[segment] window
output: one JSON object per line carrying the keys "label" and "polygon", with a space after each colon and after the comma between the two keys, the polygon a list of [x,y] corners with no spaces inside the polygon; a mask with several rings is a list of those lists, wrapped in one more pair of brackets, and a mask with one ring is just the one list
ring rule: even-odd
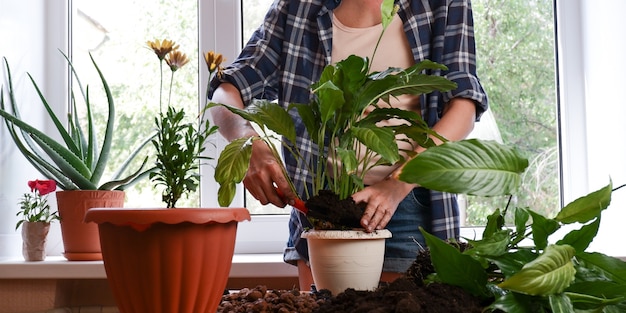
{"label": "window", "polygon": [[[526,84],[538,83],[540,77],[545,85],[511,86],[526,88],[531,91],[544,90],[533,94],[516,93],[517,102],[504,100],[496,90],[488,90],[491,97],[493,115],[504,141],[517,144],[507,124],[516,122],[505,121],[499,106],[505,104],[525,105],[508,115],[530,109],[530,104],[556,102],[549,97],[558,97],[560,107],[533,106],[540,118],[547,118],[548,124],[558,126],[550,136],[538,136],[536,130],[525,135],[537,141],[529,157],[548,154],[552,139],[559,150],[549,158],[550,170],[544,177],[552,181],[561,179],[562,197],[565,203],[607,184],[609,179],[616,185],[626,182],[626,152],[620,135],[626,134],[626,124],[621,119],[626,115],[615,91],[622,90],[620,73],[626,70],[626,61],[621,56],[626,49],[625,43],[619,40],[619,13],[626,10],[626,3],[620,0],[603,0],[600,6],[583,0],[530,1],[472,0],[479,52],[479,75],[489,88],[495,88],[489,77],[498,70],[501,76],[490,78],[497,83],[522,77]],[[109,80],[126,82],[125,77],[120,78],[112,66],[129,60],[142,61],[147,69],[154,67],[151,53],[143,48],[146,40],[168,37],[180,43],[183,50],[196,61],[199,51],[218,50],[232,61],[240,48],[245,27],[240,21],[242,6],[241,1],[183,1],[177,6],[169,7],[170,2],[158,1],[136,12],[135,1],[125,1],[119,4],[108,3],[104,6],[116,8],[116,19],[134,22],[122,36],[136,36],[131,44],[119,44],[113,53],[93,54]],[[58,75],[65,72],[64,62],[57,49],[65,51],[69,0],[52,0],[34,4],[0,0],[0,41],[12,44],[0,46],[0,55],[8,58],[23,98],[22,105],[29,108],[33,119],[42,123],[43,119],[38,114],[38,103],[24,75],[28,71],[43,84],[44,92],[61,113],[67,101],[67,94],[63,92],[66,80]],[[11,208],[22,193],[26,180],[37,175],[13,148],[4,127],[0,127],[0,206]],[[277,252],[281,250],[287,235],[285,216],[254,216],[252,223],[242,223],[240,229],[244,234],[239,239],[239,252]],[[619,210],[626,198],[622,190],[615,194],[598,236],[592,245],[595,250],[625,257],[626,247],[611,245],[625,217]],[[14,229],[14,210],[0,210],[0,243],[2,256],[19,257],[21,240]],[[520,58],[538,63],[530,57],[551,49],[557,51],[557,58],[540,64],[532,71],[505,72],[505,65]],[[515,47],[521,49],[525,43],[533,54],[514,54],[514,60],[485,58],[490,52],[513,47],[516,42],[507,31],[514,28],[528,32]],[[180,23],[174,31],[159,22],[153,34],[140,34],[139,20],[160,21],[160,17],[172,17]],[[197,95],[202,93],[207,77],[200,77],[200,83],[180,89],[190,90],[190,100],[180,100],[193,107],[202,102]],[[96,27],[86,39],[90,48],[97,47],[103,38],[96,25],[76,16],[73,24],[86,23],[84,27]],[[539,32],[557,34],[557,49],[530,42],[531,37]],[[136,69],[124,69],[125,74],[136,76],[150,90],[154,89],[155,70],[142,74]],[[210,182],[203,182],[202,206],[216,206],[210,196],[218,188]],[[262,18],[267,5],[259,0],[241,0]],[[497,16],[492,6],[513,6],[515,10]],[[187,69],[194,80],[198,64],[189,64]],[[147,101],[157,101],[155,96],[147,96],[136,103],[147,106]],[[549,77],[556,67],[559,75],[556,82],[549,82]],[[213,177],[209,166],[203,169],[204,177]],[[95,17],[103,10],[89,11],[85,8],[85,13]],[[77,63],[80,72],[88,71],[90,66]],[[5,69],[2,65],[0,84],[5,84]],[[109,65],[108,60],[114,53],[119,59]],[[103,45],[111,45],[119,38],[109,38]],[[100,24],[112,32],[104,19],[99,19]],[[483,200],[469,199],[470,210],[475,203]],[[233,205],[245,205],[242,196]],[[8,178],[20,177],[24,182],[16,182]],[[198,17],[198,22],[180,22],[184,19],[194,20]],[[556,17],[549,17],[554,6]],[[74,49],[86,48],[75,43]],[[51,237],[50,248],[56,249]],[[75,5],[86,1],[74,0]],[[494,35],[483,30],[497,31]],[[85,53],[76,51],[74,57]],[[550,84],[553,89],[542,89]],[[132,12],[139,14],[129,17]]]}

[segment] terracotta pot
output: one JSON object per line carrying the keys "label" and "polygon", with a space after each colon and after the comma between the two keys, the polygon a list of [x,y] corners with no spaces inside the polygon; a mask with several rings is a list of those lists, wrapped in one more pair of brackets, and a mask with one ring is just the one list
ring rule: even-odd
{"label": "terracotta pot", "polygon": [[361,230],[307,230],[300,236],[307,239],[309,256],[313,279],[317,290],[329,289],[335,296],[349,288],[357,290],[373,290],[378,287],[381,275],[384,258],[385,239],[392,236],[390,231],[384,230],[367,233]]}
{"label": "terracotta pot", "polygon": [[160,313],[173,312],[182,313],[215,312],[221,300],[231,267],[238,222],[251,219],[248,210],[244,208],[182,209],[90,209],[86,216],[86,221],[98,223],[105,269],[118,307],[122,313]]}
{"label": "terracotta pot", "polygon": [[26,261],[41,261],[45,260],[46,254],[46,243],[47,237],[50,227],[50,223],[46,222],[30,222],[26,221],[21,224],[21,232],[23,241],[22,250],[22,255]]}
{"label": "terracotta pot", "polygon": [[59,213],[61,230],[64,247],[64,257],[71,261],[81,261],[102,260],[102,256],[97,224],[87,223],[83,220],[88,209],[96,207],[102,208],[115,207],[123,207],[125,193],[122,191],[98,190],[72,190],[70,191],[62,191],[56,192],[57,208]]}

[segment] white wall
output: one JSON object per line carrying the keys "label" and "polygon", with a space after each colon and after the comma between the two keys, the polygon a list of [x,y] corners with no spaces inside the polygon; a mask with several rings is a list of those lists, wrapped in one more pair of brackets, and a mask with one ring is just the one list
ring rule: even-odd
{"label": "white wall", "polygon": [[[0,57],[7,57],[13,76],[13,84],[17,92],[20,108],[24,116],[28,116],[28,121],[36,125],[42,123],[41,105],[25,72],[30,73],[38,83],[49,100],[63,107],[66,103],[66,82],[63,65],[56,62],[48,62],[49,51],[66,50],[66,0],[26,0],[22,1],[0,0],[0,43]],[[31,167],[16,148],[8,134],[5,126],[1,124],[0,131],[0,257],[13,257],[21,255],[21,238],[19,232],[15,231],[17,204],[22,194],[29,191],[27,180],[44,179],[41,175]],[[49,238],[48,251],[52,254],[59,254],[62,249],[57,223],[56,222]],[[7,94],[6,69],[3,62],[0,68],[0,85],[4,86]]]}

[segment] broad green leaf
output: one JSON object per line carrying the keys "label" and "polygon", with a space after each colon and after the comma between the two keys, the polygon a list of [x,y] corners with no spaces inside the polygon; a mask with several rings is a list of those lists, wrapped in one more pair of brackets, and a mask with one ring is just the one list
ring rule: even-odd
{"label": "broad green leaf", "polygon": [[486,257],[496,265],[501,270],[505,277],[510,277],[521,270],[524,266],[538,257],[537,254],[527,249],[521,249],[511,252],[498,256],[490,256]]}
{"label": "broad green leaf", "polygon": [[332,119],[339,109],[344,106],[345,101],[344,96],[344,92],[331,82],[327,82],[319,87],[316,91],[317,96],[319,100],[319,105],[321,122],[325,123]]}
{"label": "broad green leaf", "polygon": [[575,200],[567,205],[559,212],[555,218],[558,221],[565,224],[576,223],[574,222],[585,223],[600,215],[601,211],[607,208],[611,201],[612,185],[611,183],[603,188]]}
{"label": "broad green leaf", "polygon": [[365,145],[369,149],[377,153],[383,159],[392,164],[393,164],[400,160],[399,150],[392,130],[386,128],[378,127],[374,125],[362,127],[352,127],[350,131],[358,141]]}
{"label": "broad green leaf", "polygon": [[526,229],[526,223],[528,222],[530,215],[528,211],[528,210],[521,208],[513,208],[514,210],[514,222],[516,231],[518,235],[519,236],[523,236]]}
{"label": "broad green leaf", "polygon": [[548,296],[550,307],[552,313],[570,313],[574,311],[574,308],[570,299],[570,298],[562,293],[557,294],[553,294]]}
{"label": "broad green leaf", "polygon": [[358,161],[357,159],[355,150],[351,149],[347,149],[339,148],[336,151],[341,161],[343,170],[346,172],[351,174],[356,172],[358,168]]}
{"label": "broad green leaf", "polygon": [[266,127],[271,130],[283,136],[292,143],[296,143],[296,134],[294,122],[289,113],[278,104],[277,103],[263,100],[255,100],[247,109],[250,114],[254,116],[255,122]]}
{"label": "broad green leaf", "polygon": [[543,249],[547,246],[548,242],[548,237],[561,227],[558,222],[552,219],[549,219],[531,210],[526,210],[531,216],[533,221],[531,225],[533,241],[538,249]]}
{"label": "broad green leaf", "polygon": [[522,270],[515,274],[498,285],[501,288],[525,294],[545,296],[561,293],[572,283],[576,271],[572,261],[575,251],[572,247],[565,245],[560,246],[556,245],[551,245],[546,248],[543,254],[531,262],[525,265]]}
{"label": "broad green leaf", "polygon": [[519,186],[521,180],[520,175],[528,165],[528,161],[519,154],[515,149],[501,145],[493,141],[485,141],[474,139],[455,142],[447,142],[439,146],[429,148],[405,164],[400,175],[401,180],[411,183],[415,183],[429,189],[453,193],[489,196],[512,194]]}
{"label": "broad green leaf", "polygon": [[242,181],[247,172],[252,152],[252,138],[241,138],[233,141],[227,145],[219,156],[214,175],[215,179],[220,185],[220,190],[218,193],[218,201],[221,206],[229,206],[234,197],[236,184]]}
{"label": "broad green leaf", "polygon": [[608,256],[601,253],[593,253],[584,252],[576,254],[576,257],[579,262],[583,263],[582,266],[603,272],[604,276],[620,284],[626,284],[626,262],[614,257]]}
{"label": "broad green leaf", "polygon": [[494,310],[497,309],[509,313],[520,313],[541,312],[541,301],[537,297],[521,294],[510,292],[498,298],[492,303],[488,307]]}
{"label": "broad green leaf", "polygon": [[472,253],[479,255],[498,256],[503,254],[507,252],[507,248],[510,240],[510,231],[505,229],[506,230],[500,230],[496,232],[491,234],[490,236],[477,241],[473,240],[467,240],[473,248],[471,249]]}
{"label": "broad green leaf", "polygon": [[320,140],[318,134],[321,123],[322,124],[320,119],[313,109],[313,105],[305,104],[291,104],[289,108],[295,107],[301,119],[304,124],[307,131],[310,136],[312,141],[318,144]]}
{"label": "broad green leaf", "polygon": [[440,239],[428,233],[420,227],[420,230],[425,238],[431,254],[431,261],[436,271],[439,278],[442,282],[461,287],[476,296],[483,297],[489,297],[489,292],[486,287],[487,281],[487,275],[479,262],[475,260],[470,256],[462,254],[459,250]]}
{"label": "broad green leaf", "polygon": [[579,252],[585,251],[593,240],[597,233],[599,229],[601,219],[597,218],[594,222],[586,225],[583,225],[580,229],[571,231],[563,237],[565,238],[558,241],[557,244],[567,244],[575,248],[576,251]]}
{"label": "broad green leaf", "polygon": [[493,213],[488,216],[487,217],[487,223],[483,232],[483,238],[487,238],[491,236],[495,233],[501,230],[504,225],[504,218],[501,213],[500,209],[496,209]]}

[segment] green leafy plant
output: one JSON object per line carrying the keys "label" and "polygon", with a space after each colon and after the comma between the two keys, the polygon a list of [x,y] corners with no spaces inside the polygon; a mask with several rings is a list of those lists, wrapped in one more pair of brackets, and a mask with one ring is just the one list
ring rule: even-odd
{"label": "green leafy plant", "polygon": [[23,121],[16,100],[12,77],[8,62],[4,57],[8,81],[8,95],[10,107],[5,106],[4,89],[0,90],[0,115],[4,120],[10,135],[22,155],[45,177],[56,181],[59,187],[64,190],[123,190],[146,176],[149,170],[143,170],[147,159],[147,155],[141,167],[130,174],[123,176],[129,165],[149,142],[151,137],[147,138],[134,149],[122,165],[112,176],[109,181],[101,182],[109,160],[110,150],[114,140],[115,118],[115,111],[114,100],[108,85],[100,69],[91,55],[92,63],[97,71],[107,98],[108,108],[108,116],[104,135],[99,138],[94,124],[88,87],[86,92],[82,85],[73,65],[67,57],[63,55],[69,64],[71,72],[80,88],[81,98],[86,110],[86,125],[81,125],[76,108],[77,96],[72,92],[72,108],[65,123],[61,121],[51,108],[32,76],[28,75],[50,119],[55,126],[61,141],[54,140],[51,135]]}
{"label": "green leafy plant", "polygon": [[[612,189],[612,183],[564,206],[555,217],[550,218],[537,213],[528,208],[509,208],[495,210],[488,218],[487,224],[480,240],[466,239],[468,246],[461,249],[430,234],[422,229],[436,273],[430,276],[430,280],[458,286],[490,303],[488,309],[509,312],[623,312],[626,308],[626,261],[600,253],[585,251],[599,230],[602,211],[610,205],[612,191],[622,187]],[[572,227],[576,225],[581,226],[564,234],[556,232],[565,226]],[[451,192],[443,178],[439,183],[439,190]],[[511,217],[512,222],[507,225],[504,220]],[[404,172],[405,179],[411,174]],[[404,171],[413,172],[406,167]]]}
{"label": "green leafy plant", "polygon": [[[177,201],[185,194],[196,191],[199,185],[199,160],[212,158],[201,155],[205,150],[205,144],[210,136],[217,131],[217,126],[211,126],[209,120],[205,119],[198,124],[194,122],[187,122],[184,108],[177,109],[171,105],[171,98],[168,98],[167,111],[159,111],[159,116],[155,118],[156,137],[151,141],[156,151],[156,161],[154,170],[149,174],[152,182],[165,188],[162,193],[162,201],[170,208],[175,208]],[[166,62],[171,71],[170,90],[169,94],[171,94],[174,73],[188,62],[186,55],[177,50],[178,46],[172,41],[166,39],[162,41],[157,40],[148,44],[153,50],[159,59],[161,70],[161,82],[163,77],[162,63]],[[219,74],[219,66],[222,61],[221,55],[210,52],[205,55],[205,59],[210,75],[214,73]],[[162,97],[159,105],[162,109]],[[161,83],[161,94],[163,90],[163,84]]]}
{"label": "green leafy plant", "polygon": [[[314,173],[311,190],[305,190],[305,198],[309,198],[318,195],[319,191],[325,189],[332,191],[341,199],[345,199],[364,187],[363,177],[374,166],[400,164],[406,161],[401,152],[411,157],[415,155],[412,150],[400,151],[396,135],[404,135],[418,145],[428,148],[435,146],[432,136],[447,141],[429,127],[418,113],[394,108],[387,105],[378,105],[379,100],[389,103],[390,98],[406,94],[417,95],[434,91],[446,91],[455,88],[456,84],[440,76],[426,74],[426,71],[446,70],[445,66],[426,60],[406,69],[390,68],[386,71],[370,73],[370,60],[353,55],[337,63],[326,66],[319,80],[312,85],[313,99],[310,103],[302,104],[294,103],[285,108],[276,103],[263,100],[256,100],[244,110],[226,106],[230,111],[260,126],[262,135],[258,137],[236,139],[225,147],[218,160],[215,177],[220,186],[218,197],[220,205],[229,205],[235,193],[235,186],[245,177],[251,154],[252,143],[257,140],[266,141],[278,161],[281,153],[272,142],[273,136],[270,130],[282,137],[281,143],[296,159],[299,167]],[[309,161],[295,145],[296,135],[294,123],[290,114],[293,109],[304,124],[316,149]],[[381,7],[384,31],[398,10],[391,1],[384,1]],[[396,126],[380,126],[376,123],[390,119],[397,119],[403,122]],[[499,154],[504,147],[490,143],[491,153]],[[489,170],[507,171],[494,162]],[[369,162],[375,154],[380,157],[375,163]],[[364,115],[365,109],[376,106],[369,114]],[[354,149],[359,143],[364,147],[361,152]],[[222,104],[209,103],[208,108]],[[337,160],[328,166],[328,159]],[[476,142],[471,142],[467,145],[481,145]]]}
{"label": "green leafy plant", "polygon": [[59,220],[58,212],[51,212],[50,207],[47,201],[47,194],[56,191],[56,182],[53,180],[35,180],[33,181],[28,181],[28,185],[31,190],[31,193],[25,193],[19,203],[20,209],[16,215],[17,216],[21,216],[21,218],[16,225],[16,230],[25,222],[38,222],[49,223],[54,220]]}

